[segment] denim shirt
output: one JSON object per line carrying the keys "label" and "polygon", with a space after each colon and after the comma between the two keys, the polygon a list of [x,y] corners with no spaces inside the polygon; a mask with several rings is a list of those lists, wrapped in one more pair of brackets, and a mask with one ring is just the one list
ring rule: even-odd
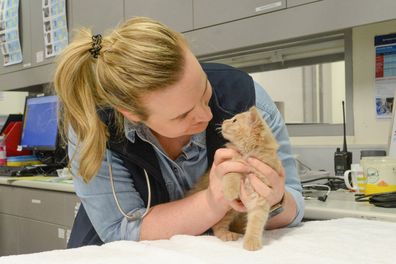
{"label": "denim shirt", "polygon": [[[140,237],[141,220],[129,220],[121,214],[117,207],[112,191],[108,171],[107,158],[104,157],[99,173],[86,184],[80,176],[74,177],[74,188],[99,236],[104,243],[119,240],[131,240],[138,241]],[[206,152],[205,131],[192,137],[189,143],[183,147],[181,155],[174,161],[169,158],[149,129],[141,124],[135,124],[125,121],[125,135],[129,141],[134,142],[136,136],[148,142],[153,146],[158,159],[161,171],[164,178],[169,195],[171,201],[183,198],[185,194],[204,173],[208,168]],[[294,159],[291,154],[291,149],[286,127],[281,116],[274,103],[262,87],[255,82],[256,106],[268,124],[279,144],[278,154],[284,167],[286,175],[286,190],[294,197],[297,207],[297,214],[290,226],[294,226],[300,223],[304,213],[304,202],[301,192],[301,187]],[[114,186],[119,204],[126,214],[143,214],[146,209],[140,194],[135,190],[129,172],[123,165],[121,160],[115,153],[111,157]],[[69,158],[76,154],[71,164],[72,175],[78,175],[79,158],[75,143],[76,137],[71,130],[69,137]]]}

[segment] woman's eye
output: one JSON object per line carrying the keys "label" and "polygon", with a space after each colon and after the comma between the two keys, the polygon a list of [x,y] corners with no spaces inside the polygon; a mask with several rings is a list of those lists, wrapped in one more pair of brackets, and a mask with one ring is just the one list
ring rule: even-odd
{"label": "woman's eye", "polygon": [[182,120],[185,119],[187,117],[188,113],[184,114],[177,119]]}
{"label": "woman's eye", "polygon": [[238,119],[233,119],[232,123],[233,122],[234,124],[237,120]]}

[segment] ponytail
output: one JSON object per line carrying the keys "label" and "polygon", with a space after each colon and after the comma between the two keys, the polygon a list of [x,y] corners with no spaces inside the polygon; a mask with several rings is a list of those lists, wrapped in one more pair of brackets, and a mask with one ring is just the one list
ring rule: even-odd
{"label": "ponytail", "polygon": [[77,138],[76,145],[80,147],[79,156],[79,172],[83,177],[85,181],[88,181],[96,174],[100,167],[100,162],[103,158],[107,140],[107,128],[97,114],[97,102],[101,101],[98,94],[94,92],[100,85],[94,72],[95,60],[91,55],[89,51],[92,45],[90,30],[82,29],[79,33],[76,40],[67,47],[58,58],[54,81],[55,90],[60,99],[61,103],[60,111],[61,129],[64,139],[68,138],[69,129],[72,128]]}

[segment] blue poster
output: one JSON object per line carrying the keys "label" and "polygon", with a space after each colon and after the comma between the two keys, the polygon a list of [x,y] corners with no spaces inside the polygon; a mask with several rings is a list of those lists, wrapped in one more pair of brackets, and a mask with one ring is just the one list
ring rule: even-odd
{"label": "blue poster", "polygon": [[65,0],[42,0],[43,18],[44,41],[45,45],[45,58],[51,57],[57,55],[67,46],[68,42],[68,35],[66,15],[66,5]]}

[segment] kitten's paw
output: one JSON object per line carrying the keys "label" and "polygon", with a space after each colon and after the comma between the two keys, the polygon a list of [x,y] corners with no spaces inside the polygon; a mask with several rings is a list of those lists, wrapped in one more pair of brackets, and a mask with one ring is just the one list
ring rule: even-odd
{"label": "kitten's paw", "polygon": [[238,198],[239,198],[239,186],[225,186],[224,191],[224,197],[228,200],[234,200]]}
{"label": "kitten's paw", "polygon": [[241,234],[229,231],[225,231],[223,232],[215,233],[216,237],[217,237],[223,241],[235,241],[241,238],[242,236]]}
{"label": "kitten's paw", "polygon": [[261,243],[260,239],[254,238],[246,238],[246,236],[243,243],[243,247],[247,250],[251,251],[255,251],[258,250],[262,248],[262,241]]}

